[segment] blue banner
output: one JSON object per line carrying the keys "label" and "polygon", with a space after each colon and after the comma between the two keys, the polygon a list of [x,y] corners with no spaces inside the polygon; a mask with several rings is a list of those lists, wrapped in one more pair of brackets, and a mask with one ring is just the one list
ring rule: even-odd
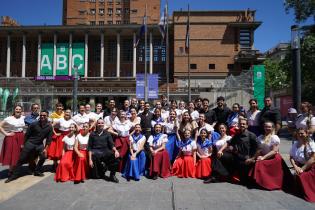
{"label": "blue banner", "polygon": [[139,99],[144,99],[145,95],[144,96],[145,88],[144,74],[137,74],[136,77],[136,98]]}
{"label": "blue banner", "polygon": [[158,97],[158,74],[149,74],[148,77],[148,98],[151,99],[157,99]]}

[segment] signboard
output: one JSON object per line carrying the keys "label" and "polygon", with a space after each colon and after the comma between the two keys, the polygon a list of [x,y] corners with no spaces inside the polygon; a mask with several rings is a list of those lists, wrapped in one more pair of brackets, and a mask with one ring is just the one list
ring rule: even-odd
{"label": "signboard", "polygon": [[[73,43],[72,48],[72,68],[75,64],[78,68],[78,75],[83,76],[84,76],[85,72],[85,48],[84,43]],[[73,67],[72,70],[72,75],[74,75],[73,71]]]}
{"label": "signboard", "polygon": [[51,43],[45,43],[41,44],[41,61],[40,75],[46,76],[44,75],[50,76],[48,75],[53,75],[53,68],[54,62],[53,64],[54,51],[53,44]]}
{"label": "signboard", "polygon": [[158,74],[149,74],[148,77],[148,98],[151,99],[157,99],[158,97]]}
{"label": "signboard", "polygon": [[140,99],[144,99],[145,95],[144,96],[145,89],[145,85],[144,74],[136,74],[136,98]]}
{"label": "signboard", "polygon": [[53,81],[62,81],[73,80],[73,77],[71,76],[37,76],[33,79],[40,81],[48,81],[46,80]]}
{"label": "signboard", "polygon": [[263,109],[264,105],[265,89],[265,66],[263,65],[254,65],[254,71],[253,69],[254,75],[254,98],[257,99],[259,109]]}
{"label": "signboard", "polygon": [[68,75],[68,66],[69,48],[69,44],[67,43],[58,43],[56,46],[56,75]]}

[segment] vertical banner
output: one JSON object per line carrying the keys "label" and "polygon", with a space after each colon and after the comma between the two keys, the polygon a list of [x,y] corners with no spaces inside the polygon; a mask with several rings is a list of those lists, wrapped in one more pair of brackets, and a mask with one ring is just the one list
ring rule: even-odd
{"label": "vertical banner", "polygon": [[68,63],[69,53],[69,44],[67,43],[57,43],[56,48],[56,74],[57,76],[64,75],[68,75],[68,67],[69,61]]}
{"label": "vertical banner", "polygon": [[41,56],[40,71],[40,75],[46,76],[45,75],[51,76],[52,74],[53,76],[53,58],[54,52],[53,43],[42,43],[41,46]]}
{"label": "vertical banner", "polygon": [[259,109],[263,109],[264,105],[265,89],[265,66],[263,65],[254,65],[254,71],[253,69],[254,75],[253,81],[254,83],[254,98],[257,99]]}
{"label": "vertical banner", "polygon": [[85,48],[84,43],[73,43],[72,48],[72,75],[74,75],[73,68],[73,67],[75,64],[78,68],[78,75],[83,76],[84,76],[85,72]]}
{"label": "vertical banner", "polygon": [[158,74],[148,74],[148,98],[151,99],[157,99],[158,97]]}
{"label": "vertical banner", "polygon": [[139,99],[144,99],[145,96],[144,95],[145,87],[144,74],[136,74],[136,98]]}

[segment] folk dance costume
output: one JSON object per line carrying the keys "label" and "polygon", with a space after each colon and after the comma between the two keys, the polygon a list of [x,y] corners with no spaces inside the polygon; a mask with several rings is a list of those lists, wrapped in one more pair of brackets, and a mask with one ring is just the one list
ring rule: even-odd
{"label": "folk dance costume", "polygon": [[239,114],[235,112],[232,112],[229,116],[227,120],[227,125],[229,129],[229,135],[233,137],[236,133],[237,131],[237,127],[239,119]]}
{"label": "folk dance costume", "polygon": [[113,129],[119,134],[117,135],[119,136],[115,137],[114,144],[119,153],[120,157],[120,161],[118,169],[119,172],[122,172],[124,168],[127,159],[127,155],[129,148],[129,132],[132,127],[133,126],[129,120],[127,120],[124,122],[119,121],[116,123],[112,125]]}
{"label": "folk dance costume", "polygon": [[64,145],[64,149],[65,151],[56,170],[56,173],[54,178],[56,182],[60,182],[73,181],[74,179],[74,172],[73,168],[74,162],[74,151],[75,135],[74,135],[71,137],[65,136],[63,139]]}
{"label": "folk dance costume", "polygon": [[[164,149],[154,154],[156,155],[152,155],[150,167],[150,176],[154,176],[157,175],[163,178],[166,178],[170,176],[170,162],[168,153],[166,149]],[[156,150],[160,148],[168,141],[167,136],[168,135],[164,134],[158,133],[160,134],[151,135],[147,141],[150,147],[154,150]]]}
{"label": "folk dance costume", "polygon": [[179,150],[176,143],[177,142],[176,127],[180,126],[179,125],[175,125],[175,121],[171,121],[164,124],[165,131],[166,135],[167,133],[168,140],[165,146],[167,151],[168,152],[171,163],[173,163],[178,154]]}
{"label": "folk dance costume", "polygon": [[195,178],[195,166],[193,154],[194,152],[197,148],[196,142],[191,139],[189,139],[185,141],[178,141],[178,146],[180,149],[180,155],[175,161],[172,168],[172,175],[181,178],[189,178],[187,177]]}
{"label": "folk dance costume", "polygon": [[79,157],[78,154],[75,158],[74,167],[74,181],[77,182],[83,181],[87,179],[88,177],[89,168],[88,161],[88,154],[87,147],[89,138],[89,134],[82,136],[82,134],[78,134],[76,137],[76,138],[78,142],[78,148],[79,152],[83,155],[83,157]]}
{"label": "folk dance costume", "polygon": [[[310,202],[315,202],[315,165],[313,162],[313,164],[309,170],[303,172],[299,175],[297,175],[298,187],[298,191],[301,192],[304,199]],[[290,156],[293,158],[297,165],[302,166],[307,162],[310,157],[310,153],[311,154],[315,152],[315,143],[311,141],[306,145],[308,146],[302,145],[300,146],[298,142],[295,142],[292,146],[290,153]]]}
{"label": "folk dance costume", "polygon": [[3,120],[4,130],[8,133],[14,133],[14,135],[12,136],[5,136],[3,142],[0,157],[0,163],[2,163],[2,165],[8,165],[12,167],[14,167],[17,163],[20,155],[21,149],[21,147],[24,143],[24,137],[23,128],[25,127],[24,116],[19,116],[21,117],[17,118],[14,116],[9,116]]}
{"label": "folk dance costume", "polygon": [[159,124],[163,127],[165,125],[164,121],[162,117],[157,118],[159,119],[154,119],[154,117],[151,121],[151,125],[152,131],[153,133],[153,129],[156,124]]}
{"label": "folk dance costume", "polygon": [[[139,181],[140,180],[140,176],[142,176],[145,174],[145,170],[146,160],[145,152],[142,150],[136,155],[136,159],[135,160],[131,160],[131,154],[128,155],[128,157],[124,171],[122,175],[124,177],[127,179],[135,179],[133,180]],[[130,138],[131,149],[132,149],[134,154],[135,153],[139,151],[139,149],[140,145],[144,143],[146,140],[145,136],[141,134],[137,135],[132,135]]]}
{"label": "folk dance costume", "polygon": [[110,115],[108,116],[107,116],[104,118],[105,128],[108,127],[106,128],[110,127],[114,127],[112,126],[116,123],[119,123],[120,122],[117,116],[114,117],[116,118],[112,118],[112,116]]}
{"label": "folk dance costume", "polygon": [[196,178],[198,178],[200,179],[209,177],[211,174],[211,152],[212,144],[211,140],[207,139],[205,139],[202,143],[202,139],[198,139],[197,144],[197,153],[203,157],[198,160],[196,167]]}
{"label": "folk dance costume", "polygon": [[57,130],[55,127],[54,131],[59,135],[54,134],[52,138],[52,141],[48,148],[47,153],[48,158],[52,160],[60,160],[62,156],[63,148],[64,150],[64,145],[63,138],[67,135],[68,135],[70,131],[69,130],[71,124],[75,123],[72,119],[66,120],[63,118],[59,118],[61,119],[55,119]]}

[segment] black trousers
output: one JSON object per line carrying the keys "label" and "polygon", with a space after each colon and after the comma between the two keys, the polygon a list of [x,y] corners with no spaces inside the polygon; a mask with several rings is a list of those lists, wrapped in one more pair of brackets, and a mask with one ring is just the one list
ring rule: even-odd
{"label": "black trousers", "polygon": [[97,179],[104,178],[105,173],[108,169],[111,173],[111,175],[115,175],[115,173],[118,169],[119,163],[119,159],[115,158],[114,154],[113,153],[109,154],[102,152],[104,151],[95,150],[93,151],[92,152],[92,160],[94,165],[91,169],[90,175],[92,179]]}
{"label": "black trousers", "polygon": [[31,158],[39,156],[39,160],[36,165],[35,168],[35,173],[42,172],[42,168],[44,163],[46,159],[46,156],[43,154],[44,146],[43,144],[39,145],[34,144],[30,142],[26,142],[20,154],[20,156],[13,174],[14,177],[18,177],[20,168],[23,164],[28,162],[30,159]]}
{"label": "black trousers", "polygon": [[[150,165],[152,157],[152,155],[149,144],[146,142],[144,145],[144,150],[146,157],[146,162],[145,169],[148,170],[149,170]],[[144,134],[146,138],[148,141],[148,139],[151,135],[151,130],[146,130],[143,132],[143,136]]]}

